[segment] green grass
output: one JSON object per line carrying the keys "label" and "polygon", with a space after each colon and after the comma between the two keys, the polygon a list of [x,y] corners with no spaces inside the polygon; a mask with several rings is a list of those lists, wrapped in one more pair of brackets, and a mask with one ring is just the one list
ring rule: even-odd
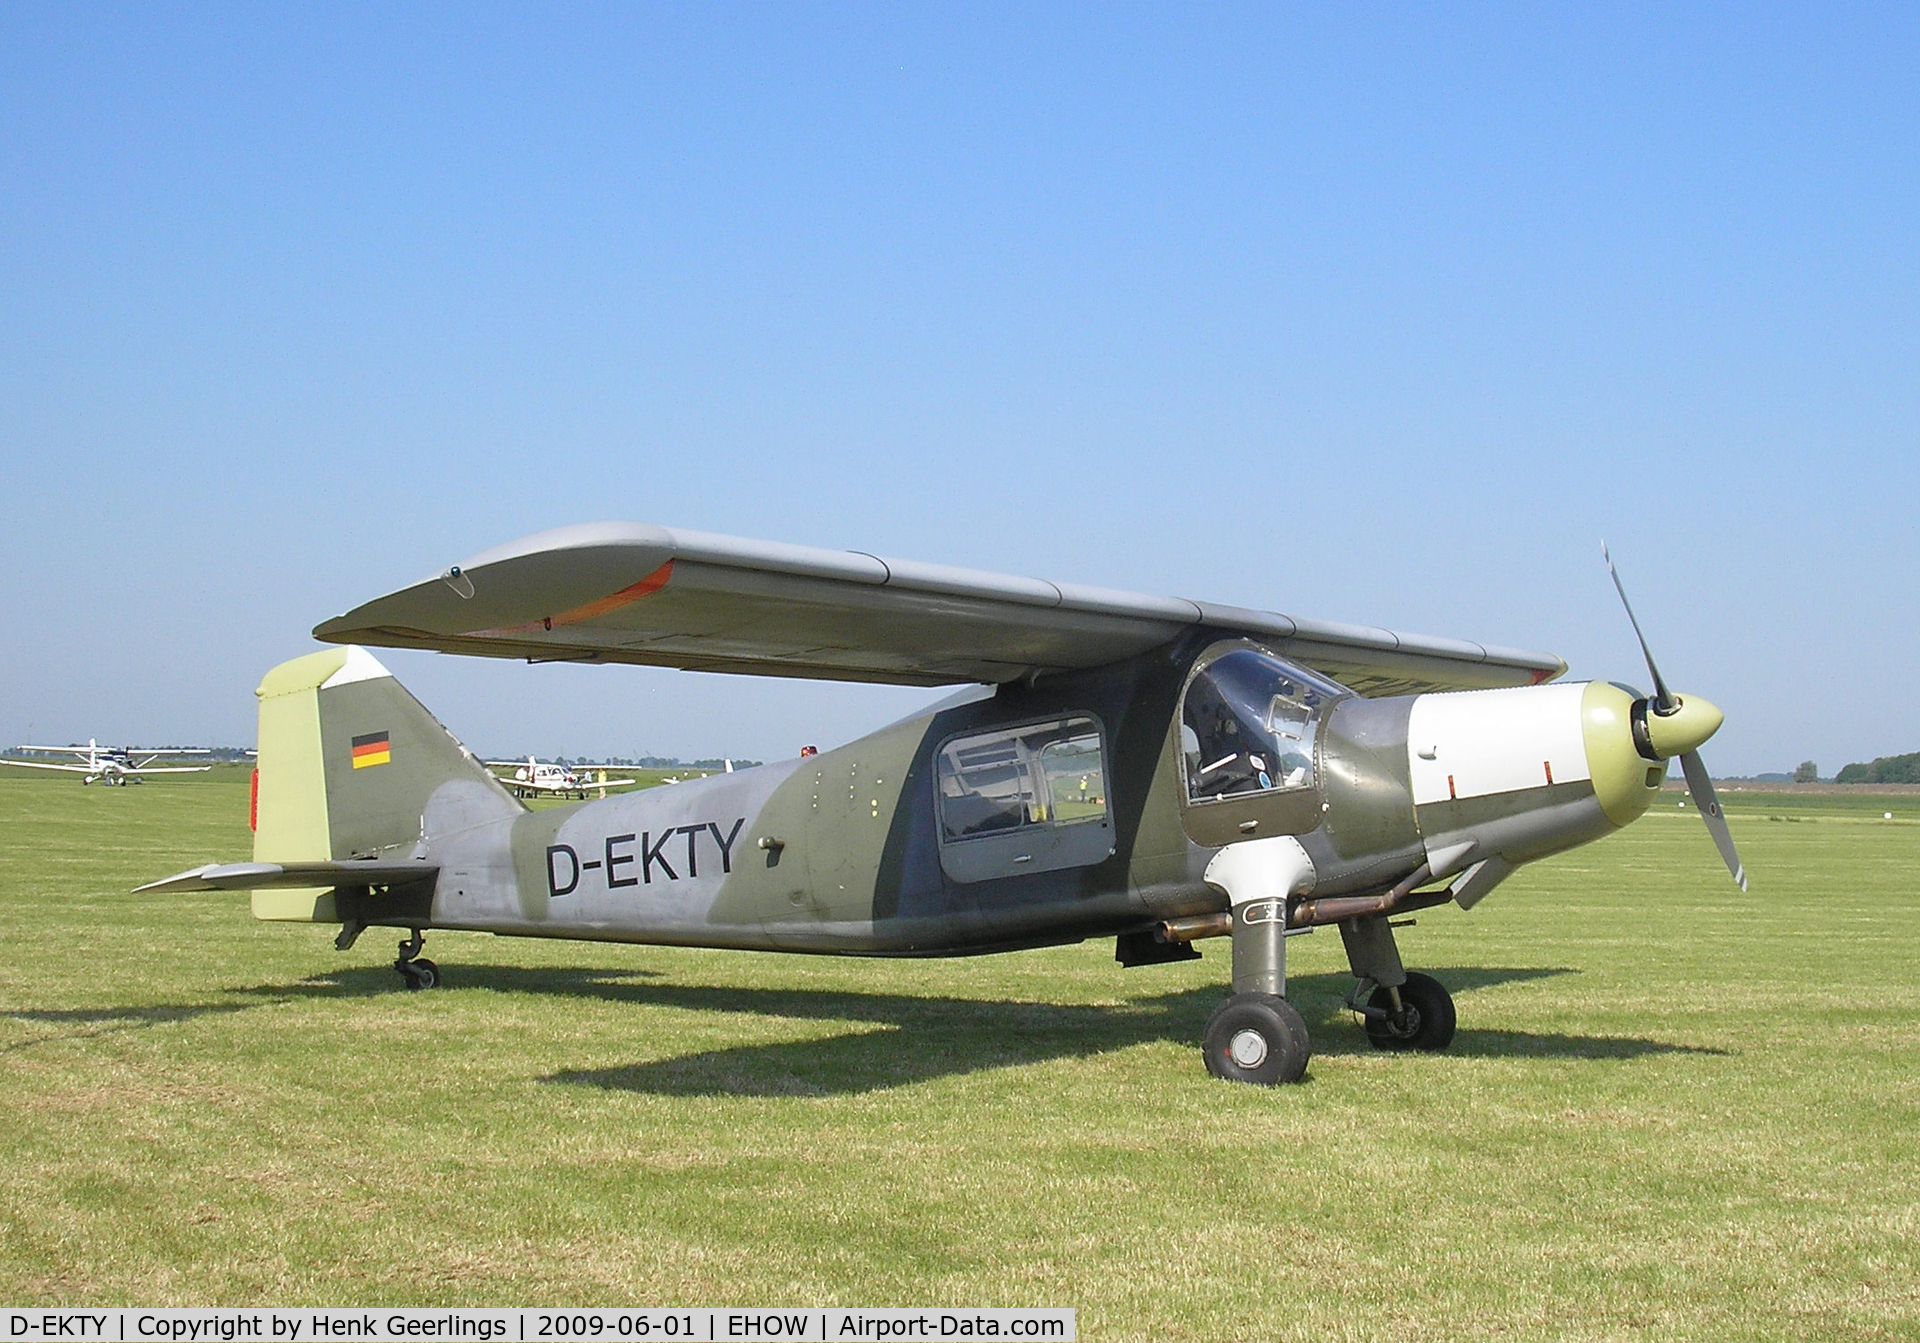
{"label": "green grass", "polygon": [[1337,1004],[1346,984],[1337,936],[1294,940],[1294,990],[1318,1048],[1307,1085],[1271,1091],[1212,1082],[1194,1046],[1227,972],[1224,941],[1197,963],[1119,971],[1109,943],[953,962],[874,962],[429,935],[449,988],[403,993],[383,930],[336,954],[329,929],[254,924],[241,897],[132,897],[129,887],[203,861],[247,856],[243,769],[119,790],[36,776],[0,778],[0,1123],[0,1300],[10,1304],[1072,1305],[1084,1339],[1859,1339],[1920,1337],[1920,999],[1920,806],[1902,799],[1837,813],[1778,795],[1729,809],[1755,889],[1733,889],[1696,817],[1667,807],[1616,838],[1524,871],[1473,912],[1429,911],[1401,946],[1456,991],[1462,1030],[1452,1052],[1415,1058],[1375,1054]]}
{"label": "green grass", "polygon": [[1745,813],[1852,817],[1879,820],[1889,811],[1894,818],[1909,821],[1920,820],[1920,793],[1883,794],[1830,791],[1811,793],[1734,792],[1730,786],[1720,786],[1719,796],[1727,811]]}

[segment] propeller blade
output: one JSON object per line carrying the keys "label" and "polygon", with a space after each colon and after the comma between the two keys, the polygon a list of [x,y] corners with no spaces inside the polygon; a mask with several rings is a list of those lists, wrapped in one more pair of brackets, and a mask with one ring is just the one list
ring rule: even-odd
{"label": "propeller blade", "polygon": [[1688,751],[1680,757],[1690,796],[1709,830],[1722,857],[1734,879],[1743,891],[1748,890],[1748,881],[1706,767],[1698,751]]}
{"label": "propeller blade", "polygon": [[1613,562],[1607,545],[1604,539],[1602,545],[1604,559],[1643,652],[1656,692],[1652,707],[1655,713],[1664,714],[1671,712],[1675,702],[1658,671]]}

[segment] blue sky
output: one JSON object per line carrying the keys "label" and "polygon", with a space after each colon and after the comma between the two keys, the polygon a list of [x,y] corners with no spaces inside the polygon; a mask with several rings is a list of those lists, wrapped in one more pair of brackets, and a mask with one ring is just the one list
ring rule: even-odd
{"label": "blue sky", "polygon": [[[1580,676],[1645,680],[1598,555],[1609,539],[1668,680],[1721,702],[1730,720],[1706,754],[1721,774],[1920,749],[1914,507],[1920,500],[1920,10],[1860,7],[729,6],[29,5],[0,0],[0,593],[0,738],[252,741],[252,687],[268,665],[310,649],[313,623],[497,543],[565,522],[615,517],[1072,580],[1557,651]],[[476,750],[770,757],[847,738],[932,698],[926,692],[388,654],[387,664]]]}

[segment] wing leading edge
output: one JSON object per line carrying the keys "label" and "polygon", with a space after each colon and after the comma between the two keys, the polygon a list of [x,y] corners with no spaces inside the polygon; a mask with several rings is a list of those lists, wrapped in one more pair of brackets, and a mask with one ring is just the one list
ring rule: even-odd
{"label": "wing leading edge", "polygon": [[314,628],[320,640],[542,661],[609,662],[720,672],[930,686],[972,682],[997,683],[1103,665],[1140,653],[1196,628],[1250,635],[1368,695],[1505,686],[1546,681],[1566,670],[1563,660],[1548,654],[1132,593],[633,523],[607,522],[562,527],[486,551],[436,576],[362,605]]}

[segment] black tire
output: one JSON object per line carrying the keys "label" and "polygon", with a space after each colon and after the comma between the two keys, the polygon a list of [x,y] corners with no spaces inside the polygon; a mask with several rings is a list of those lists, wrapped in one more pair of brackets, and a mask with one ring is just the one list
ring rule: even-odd
{"label": "black tire", "polygon": [[438,986],[441,981],[441,975],[435,962],[424,958],[418,958],[411,963],[413,970],[413,978],[418,981],[412,985],[418,989],[430,989]]}
{"label": "black tire", "polygon": [[1456,1029],[1456,1012],[1450,994],[1438,981],[1424,974],[1409,971],[1406,982],[1398,988],[1403,1011],[1397,1018],[1393,1013],[1392,998],[1387,988],[1376,988],[1369,999],[1369,1006],[1383,1010],[1385,1017],[1365,1017],[1365,1029],[1371,1044],[1378,1049],[1396,1052],[1414,1051],[1433,1052],[1445,1050],[1452,1042]]}
{"label": "black tire", "polygon": [[1307,1027],[1297,1011],[1283,998],[1265,994],[1252,993],[1235,995],[1214,1012],[1203,1035],[1203,1051],[1209,1072],[1219,1079],[1263,1085],[1297,1083],[1303,1079],[1312,1050]]}

